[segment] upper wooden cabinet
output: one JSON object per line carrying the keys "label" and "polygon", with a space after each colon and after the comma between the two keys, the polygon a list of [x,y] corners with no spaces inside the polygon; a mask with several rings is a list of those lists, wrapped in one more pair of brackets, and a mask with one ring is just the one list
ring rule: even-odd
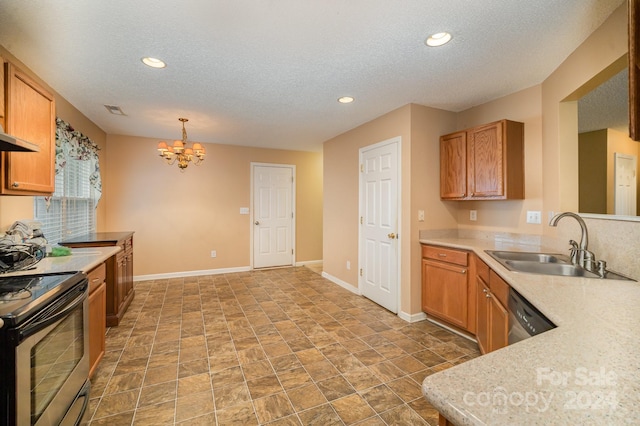
{"label": "upper wooden cabinet", "polygon": [[440,137],[440,160],[441,172],[440,177],[441,199],[456,200],[489,200],[524,199],[524,123],[506,120],[495,122]]}
{"label": "upper wooden cabinet", "polygon": [[55,101],[53,95],[32,79],[12,64],[7,62],[4,67],[5,110],[5,132],[38,145],[40,152],[3,152],[1,156],[0,194],[23,195],[49,195],[54,192],[55,154]]}

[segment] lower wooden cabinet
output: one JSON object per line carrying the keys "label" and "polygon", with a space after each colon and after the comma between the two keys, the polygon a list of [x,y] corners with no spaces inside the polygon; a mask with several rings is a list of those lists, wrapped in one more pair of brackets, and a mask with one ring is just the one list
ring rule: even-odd
{"label": "lower wooden cabinet", "polygon": [[106,314],[106,265],[102,263],[87,274],[89,282],[88,312],[89,346],[89,360],[90,366],[89,377],[92,377],[98,365],[105,353]]}
{"label": "lower wooden cabinet", "polygon": [[106,261],[106,325],[110,327],[118,325],[134,297],[133,276],[133,232],[117,232],[113,233],[99,233],[86,235],[62,242],[59,244],[74,248],[99,247],[118,245],[123,249]]}
{"label": "lower wooden cabinet", "polygon": [[477,302],[477,325],[476,336],[481,353],[487,353],[499,349],[508,345],[508,310],[507,312],[509,287],[507,283],[501,278],[482,261],[480,259],[476,259]]}
{"label": "lower wooden cabinet", "polygon": [[475,283],[469,280],[469,270],[473,268],[471,256],[467,251],[428,245],[422,245],[422,307],[424,312],[449,324],[474,334],[476,328],[475,311]]}

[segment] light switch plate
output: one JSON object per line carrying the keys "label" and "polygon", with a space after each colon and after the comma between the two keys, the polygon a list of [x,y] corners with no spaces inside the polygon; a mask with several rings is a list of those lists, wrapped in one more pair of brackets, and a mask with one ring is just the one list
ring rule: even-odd
{"label": "light switch plate", "polygon": [[418,221],[423,222],[425,219],[425,214],[424,210],[418,210]]}
{"label": "light switch plate", "polygon": [[244,215],[248,215],[249,213],[249,208],[247,207],[241,207],[240,210],[240,214]]}

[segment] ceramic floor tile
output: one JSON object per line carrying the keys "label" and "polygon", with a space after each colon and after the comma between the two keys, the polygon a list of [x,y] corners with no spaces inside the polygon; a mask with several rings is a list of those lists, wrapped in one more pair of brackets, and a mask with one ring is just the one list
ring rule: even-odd
{"label": "ceramic floor tile", "polygon": [[363,426],[437,423],[437,411],[422,398],[420,384],[426,376],[479,356],[476,344],[426,321],[410,324],[364,298],[332,284],[307,267],[136,282],[136,296],[118,327],[109,327],[106,336],[107,352],[93,378],[89,411],[90,425],[227,425],[234,424],[286,426],[293,425],[336,425],[355,424]]}
{"label": "ceramic floor tile", "polygon": [[334,401],[331,404],[335,411],[344,422],[345,424],[350,425],[358,422],[373,416],[375,413],[363,398],[357,394],[353,394]]}
{"label": "ceramic floor tile", "polygon": [[[175,400],[139,408],[136,410],[133,425],[138,426],[173,425],[175,420]],[[117,425],[119,423],[113,423],[113,425]]]}
{"label": "ceramic floor tile", "polygon": [[169,381],[161,384],[146,386],[142,388],[138,402],[138,407],[153,405],[175,399],[176,397],[176,381]]}
{"label": "ceramic floor tile", "polygon": [[292,404],[297,411],[303,411],[310,408],[321,405],[326,403],[327,401],[323,394],[314,383],[294,389],[288,390],[287,393]]}
{"label": "ceramic floor tile", "polygon": [[235,383],[215,389],[214,394],[215,408],[219,410],[228,408],[251,401],[251,397],[246,385],[243,381],[242,383]]}
{"label": "ceramic floor tile", "polygon": [[344,424],[331,405],[325,404],[299,413],[298,414],[303,424],[310,426],[325,426],[342,425]]}
{"label": "ceramic floor tile", "polygon": [[367,402],[377,413],[381,413],[404,403],[392,390],[382,383],[381,385],[362,391],[361,395]]}
{"label": "ceramic floor tile", "polygon": [[339,398],[346,396],[355,392],[352,386],[341,376],[337,376],[332,378],[321,381],[317,383],[318,387],[329,402]]}
{"label": "ceramic floor tile", "polygon": [[263,424],[282,418],[294,413],[294,409],[291,405],[287,396],[284,392],[279,393],[255,400],[254,401],[255,412],[259,422]]}

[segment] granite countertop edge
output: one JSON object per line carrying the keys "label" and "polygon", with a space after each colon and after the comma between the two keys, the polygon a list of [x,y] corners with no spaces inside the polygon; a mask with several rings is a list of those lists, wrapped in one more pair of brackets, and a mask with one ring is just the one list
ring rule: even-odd
{"label": "granite countertop edge", "polygon": [[91,233],[76,237],[71,238],[67,240],[60,242],[60,245],[75,244],[106,243],[116,243],[133,235],[135,231],[118,231],[116,232],[99,232]]}
{"label": "granite countertop edge", "polygon": [[635,333],[634,324],[640,324],[640,286],[638,282],[569,277],[556,277],[510,272],[484,250],[556,251],[537,243],[478,238],[460,238],[448,236],[440,238],[420,238],[418,242],[472,251],[499,275],[557,325],[555,329],[424,378],[422,386],[423,395],[441,413],[456,425],[497,424],[607,424],[629,422],[640,423],[640,359],[636,356],[640,349],[640,337]]}
{"label": "granite countertop edge", "polygon": [[36,264],[35,268],[23,271],[9,273],[0,275],[0,279],[3,277],[25,275],[44,274],[48,274],[70,272],[82,272],[87,273],[97,266],[122,250],[121,246],[107,246],[104,247],[72,248],[70,256],[49,257],[45,257]]}

